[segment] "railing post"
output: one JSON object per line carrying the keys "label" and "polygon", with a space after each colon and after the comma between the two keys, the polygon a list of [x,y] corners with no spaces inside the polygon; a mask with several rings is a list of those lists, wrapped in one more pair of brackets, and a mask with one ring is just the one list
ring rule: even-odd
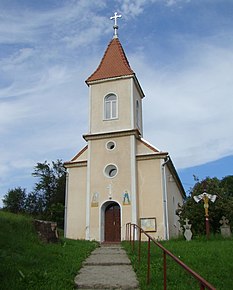
{"label": "railing post", "polygon": [[167,280],[167,276],[166,278],[167,274],[167,270],[166,257],[166,253],[167,252],[163,251],[163,264],[164,278],[164,290],[168,289],[167,288],[167,283],[166,285]]}
{"label": "railing post", "polygon": [[148,237],[148,253],[147,262],[148,264],[147,267],[148,265],[147,270],[147,284],[151,283],[150,282],[150,237]]}
{"label": "railing post", "polygon": [[130,242],[130,229],[131,231],[130,227],[130,223],[128,223],[128,239]]}
{"label": "railing post", "polygon": [[129,223],[130,233],[130,245],[132,248],[131,239],[132,241],[131,232],[131,223]]}
{"label": "railing post", "polygon": [[134,253],[135,245],[135,228],[136,228],[134,224],[133,225],[133,251]]}
{"label": "railing post", "polygon": [[200,284],[200,290],[204,290],[205,288],[205,287],[201,282]]}
{"label": "railing post", "polygon": [[[127,238],[130,242],[131,250],[132,252],[132,245],[133,247],[133,251],[134,253],[135,243],[135,234],[136,230],[138,231],[139,229],[139,235],[137,231],[138,240],[138,261],[140,266],[141,258],[141,252],[142,234],[146,236],[148,239],[147,261],[147,284],[150,284],[150,278],[151,274],[150,271],[151,249],[151,241],[158,247],[163,251],[163,270],[164,290],[168,289],[167,288],[167,255],[171,257],[173,260],[198,281],[199,281],[200,290],[204,290],[207,289],[212,290],[216,290],[216,288],[209,283],[204,279],[185,264],[164,247],[152,237],[149,235],[141,228],[135,224],[129,223],[127,223]],[[133,233],[132,235],[132,231],[133,229]]]}
{"label": "railing post", "polygon": [[138,261],[140,265],[141,259],[141,228],[139,228],[139,238],[138,253]]}

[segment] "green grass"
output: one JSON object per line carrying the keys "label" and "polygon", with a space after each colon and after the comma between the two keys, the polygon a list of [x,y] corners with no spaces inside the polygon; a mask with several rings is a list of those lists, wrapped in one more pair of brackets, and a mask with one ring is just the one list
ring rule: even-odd
{"label": "green grass", "polygon": [[6,212],[0,211],[0,289],[9,290],[25,289],[29,290],[46,289],[74,289],[74,278],[81,267],[82,263],[94,248],[98,246],[97,242],[77,241],[66,239],[62,239],[58,244],[45,244],[39,240],[32,224],[32,220],[24,216],[11,214]]}
{"label": "green grass", "polygon": [[[183,262],[200,275],[217,289],[220,290],[233,290],[233,238],[225,239],[218,236],[207,240],[204,238],[195,239],[189,242],[182,240],[173,240],[160,243],[167,249],[182,260]],[[153,289],[163,289],[163,255],[162,251],[151,243],[151,281],[149,286],[146,282],[147,272],[147,243],[142,243],[142,256],[140,265],[139,267],[137,255],[138,244],[136,242],[134,253],[131,249],[129,243],[124,242],[123,244],[132,262],[132,264],[135,270],[142,290]],[[169,257],[167,257],[167,289],[176,290],[199,289],[199,284],[193,277],[189,275],[175,262]]]}
{"label": "green grass", "polygon": [[[74,278],[81,267],[82,263],[91,252],[98,245],[96,242],[78,241],[63,239],[58,244],[45,244],[39,241],[31,220],[25,216],[11,214],[6,212],[0,211],[0,289],[9,290],[25,289],[23,290],[38,289],[48,290],[59,289],[66,290],[74,288]],[[189,242],[182,240],[173,240],[162,243],[165,247],[177,256],[191,268],[199,274],[219,290],[233,290],[233,239],[223,239],[218,236],[213,237],[209,240],[202,238],[195,239]],[[142,243],[142,259],[140,267],[137,261],[137,244],[135,247],[135,254],[131,251],[128,243],[124,242],[123,245],[127,251],[139,280],[141,290],[155,289],[158,290],[163,289],[163,266],[162,251],[151,244],[151,282],[149,286],[146,284],[147,258],[146,251],[147,247],[147,243]],[[168,266],[167,271],[168,290],[173,290],[200,289],[197,282],[168,257],[167,261]]]}

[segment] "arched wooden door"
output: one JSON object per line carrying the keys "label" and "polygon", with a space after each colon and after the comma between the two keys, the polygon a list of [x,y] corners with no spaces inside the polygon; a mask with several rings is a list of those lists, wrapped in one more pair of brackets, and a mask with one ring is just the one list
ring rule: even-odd
{"label": "arched wooden door", "polygon": [[120,207],[117,203],[113,202],[108,205],[105,210],[105,242],[120,242],[121,240],[121,226],[120,211]]}

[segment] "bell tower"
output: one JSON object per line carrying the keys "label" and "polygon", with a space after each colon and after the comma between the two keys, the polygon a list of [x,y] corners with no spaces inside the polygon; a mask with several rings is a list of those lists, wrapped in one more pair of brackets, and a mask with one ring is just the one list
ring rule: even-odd
{"label": "bell tower", "polygon": [[88,134],[94,134],[128,130],[137,130],[142,137],[142,99],[144,95],[136,76],[130,66],[118,37],[117,31],[118,27],[116,19],[122,16],[116,14],[111,18],[115,20],[114,29],[114,35],[108,46],[98,67],[95,71],[86,81],[90,91],[89,95],[90,99],[89,116],[89,130]]}
{"label": "bell tower", "polygon": [[[118,37],[118,30],[117,19],[122,17],[116,13],[110,18],[114,20],[114,33],[113,38],[110,42],[99,65],[92,75],[85,81],[89,87],[89,132],[84,137],[88,144],[89,153],[87,178],[89,182],[87,190],[87,199],[91,199],[93,192],[96,191],[105,197],[105,201],[109,203],[111,201],[120,205],[123,193],[127,192],[128,200],[130,195],[130,200],[127,207],[121,213],[122,219],[126,214],[128,219],[136,223],[138,218],[137,200],[136,159],[136,139],[142,136],[142,100],[144,96],[143,92],[134,72],[130,66]],[[87,215],[87,227],[98,230],[98,226],[91,217],[94,209],[89,208],[90,212]],[[88,239],[92,237],[93,233],[87,231],[86,238]],[[101,240],[104,240],[104,230],[101,234]],[[106,223],[103,219],[101,227]],[[105,208],[111,207],[111,203]]]}

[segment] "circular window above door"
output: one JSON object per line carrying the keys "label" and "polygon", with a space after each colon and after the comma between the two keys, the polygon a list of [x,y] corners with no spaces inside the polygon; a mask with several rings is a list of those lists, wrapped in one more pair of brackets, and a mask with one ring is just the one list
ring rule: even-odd
{"label": "circular window above door", "polygon": [[115,166],[117,165],[111,164],[110,164],[106,166],[104,170],[104,173],[106,177],[111,178],[115,177],[117,175],[118,171],[117,167]]}

